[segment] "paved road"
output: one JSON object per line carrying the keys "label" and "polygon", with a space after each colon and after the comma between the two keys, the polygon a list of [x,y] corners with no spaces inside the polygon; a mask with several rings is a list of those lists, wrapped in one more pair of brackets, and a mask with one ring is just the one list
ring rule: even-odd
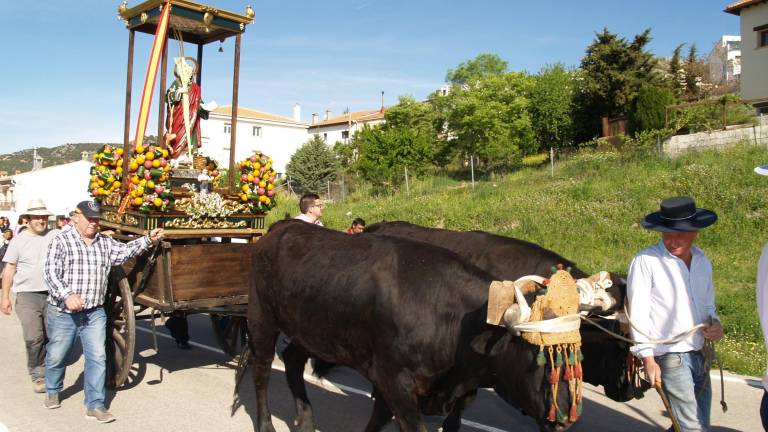
{"label": "paved road", "polygon": [[[227,363],[215,344],[206,315],[190,316],[191,331],[195,345],[191,351],[179,351],[165,333],[158,334],[159,352],[155,352],[146,322],[142,322],[143,330],[137,333],[137,353],[133,369],[138,379],[121,391],[108,393],[108,407],[118,418],[117,422],[105,425],[96,424],[84,418],[82,383],[83,360],[79,353],[68,370],[61,409],[47,410],[42,407],[43,396],[32,392],[31,384],[24,372],[24,348],[17,318],[0,315],[0,432],[7,430],[25,432],[48,431],[65,432],[161,430],[174,431],[252,431],[255,417],[253,387],[249,380],[238,395],[240,402],[233,414],[234,365]],[[342,369],[331,373],[330,382],[310,378],[308,389],[314,407],[316,424],[321,432],[362,431],[373,404],[366,395],[371,387],[352,370]],[[644,399],[622,404],[607,400],[599,389],[586,385],[584,416],[571,430],[575,432],[598,431],[630,432],[657,431],[669,426],[656,393],[648,393]],[[732,376],[726,383],[726,395],[730,410],[723,414],[716,399],[713,404],[713,432],[761,431],[758,410],[762,390],[756,380],[745,383],[742,378]],[[535,424],[509,407],[492,392],[483,391],[466,414],[463,430],[469,432],[536,431]],[[277,359],[273,366],[270,394],[273,422],[279,432],[289,432],[294,413],[281,365]],[[438,430],[441,418],[431,416],[427,419],[429,430]],[[715,382],[713,391],[719,395],[719,382]],[[397,431],[391,425],[386,431]]]}

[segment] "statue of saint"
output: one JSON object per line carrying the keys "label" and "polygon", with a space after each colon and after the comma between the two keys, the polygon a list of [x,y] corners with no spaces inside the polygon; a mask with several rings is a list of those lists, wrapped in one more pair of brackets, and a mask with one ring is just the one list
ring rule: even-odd
{"label": "statue of saint", "polygon": [[[217,107],[217,103],[201,104],[201,88],[194,80],[197,68],[197,63],[192,57],[176,57],[174,61],[174,71],[175,79],[167,91],[166,100],[168,109],[166,121],[166,143],[169,147],[172,159],[176,159],[185,154],[190,161],[201,145],[199,118],[208,119],[208,113]],[[188,60],[195,65],[189,65]]]}

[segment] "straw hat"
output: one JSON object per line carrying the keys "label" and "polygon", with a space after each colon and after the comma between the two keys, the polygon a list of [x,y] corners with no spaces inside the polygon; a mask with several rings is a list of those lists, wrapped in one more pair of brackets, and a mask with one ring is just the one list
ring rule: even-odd
{"label": "straw hat", "polygon": [[28,202],[27,211],[23,214],[33,216],[51,216],[55,214],[51,212],[46,208],[45,202],[41,199],[33,199]]}

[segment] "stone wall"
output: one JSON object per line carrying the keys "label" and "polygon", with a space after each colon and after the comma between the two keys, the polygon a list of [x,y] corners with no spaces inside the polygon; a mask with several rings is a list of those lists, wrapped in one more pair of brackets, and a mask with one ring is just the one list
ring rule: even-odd
{"label": "stone wall", "polygon": [[691,150],[703,150],[713,148],[720,148],[734,145],[742,142],[751,144],[768,146],[768,116],[760,116],[757,126],[738,126],[730,127],[726,130],[673,136],[663,143],[664,153],[672,157]]}

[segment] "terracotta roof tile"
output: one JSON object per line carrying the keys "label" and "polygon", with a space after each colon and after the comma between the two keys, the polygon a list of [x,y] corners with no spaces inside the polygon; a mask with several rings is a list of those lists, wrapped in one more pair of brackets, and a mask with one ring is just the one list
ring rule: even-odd
{"label": "terracotta roof tile", "polygon": [[755,5],[766,2],[767,0],[739,0],[730,4],[725,8],[724,12],[730,13],[736,15],[740,15],[740,10],[749,6]]}
{"label": "terracotta roof tile", "polygon": [[386,114],[380,109],[378,110],[373,110],[352,112],[344,114],[310,125],[310,129],[315,128],[351,122],[369,122],[373,121],[384,120]]}
{"label": "terracotta roof tile", "polygon": [[[298,125],[307,126],[307,124],[302,122],[296,122],[293,118],[259,111],[239,106],[238,109],[238,117],[243,117],[261,120],[273,121],[285,123],[289,123]],[[231,116],[231,111],[232,109],[231,104],[219,107],[213,111],[214,113],[227,116]]]}

